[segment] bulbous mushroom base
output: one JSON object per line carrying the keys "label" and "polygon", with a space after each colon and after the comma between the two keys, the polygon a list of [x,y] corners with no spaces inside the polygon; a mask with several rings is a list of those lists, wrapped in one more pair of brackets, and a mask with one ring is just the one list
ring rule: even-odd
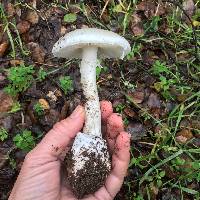
{"label": "bulbous mushroom base", "polygon": [[67,169],[68,181],[71,186],[73,191],[78,198],[82,198],[84,195],[91,194],[98,190],[104,183],[109,173],[111,168],[110,157],[107,149],[107,145],[105,140],[97,136],[90,135],[82,133],[78,133],[76,137],[71,150],[67,158]]}

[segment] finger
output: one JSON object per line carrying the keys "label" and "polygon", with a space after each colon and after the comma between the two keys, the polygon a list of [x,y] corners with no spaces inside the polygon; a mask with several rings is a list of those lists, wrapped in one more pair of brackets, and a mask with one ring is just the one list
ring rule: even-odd
{"label": "finger", "polygon": [[122,118],[119,114],[113,113],[109,118],[108,116],[107,123],[107,140],[109,148],[111,152],[113,151],[116,138],[120,132],[124,131],[124,127]]}
{"label": "finger", "polygon": [[124,127],[122,118],[119,114],[115,113],[114,113],[108,118],[107,123],[107,136],[112,139],[115,138],[116,138],[117,135],[124,130]]}
{"label": "finger", "polygon": [[116,150],[112,157],[112,170],[105,183],[105,186],[109,194],[113,197],[115,196],[120,189],[122,185],[124,178],[126,175],[130,159],[130,136],[129,134],[125,132],[121,132],[117,138],[115,147]]}
{"label": "finger", "polygon": [[113,113],[112,103],[108,101],[103,100],[103,101],[100,102],[101,111],[102,119],[103,122],[106,122],[107,118]]}
{"label": "finger", "polygon": [[101,111],[102,123],[102,135],[105,139],[107,131],[106,123],[107,119],[113,112],[112,103],[108,101],[101,101],[100,104]]}
{"label": "finger", "polygon": [[84,109],[82,106],[78,106],[71,115],[67,118],[55,124],[52,130],[49,131],[43,139],[38,145],[35,149],[35,151],[39,150],[41,154],[41,152],[49,153],[54,156],[57,156],[61,154],[68,146],[72,140],[76,135],[82,128],[84,123],[85,116]]}

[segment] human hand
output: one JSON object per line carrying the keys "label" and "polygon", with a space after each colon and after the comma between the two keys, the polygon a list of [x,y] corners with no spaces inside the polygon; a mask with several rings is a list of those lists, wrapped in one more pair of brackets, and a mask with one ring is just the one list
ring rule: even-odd
{"label": "human hand", "polygon": [[[77,133],[82,129],[85,117],[83,106],[78,106],[70,117],[55,124],[52,130],[50,130],[42,140],[32,151],[28,153],[25,159],[19,175],[9,198],[9,200],[42,200],[46,199],[51,200],[76,200],[76,198],[68,185],[61,179],[61,165],[63,156],[70,148],[70,146]],[[121,187],[126,174],[130,158],[129,148],[130,150],[130,136],[124,131],[122,118],[117,114],[113,113],[111,102],[102,101],[101,104],[103,127],[110,151],[112,154],[112,169],[103,186],[96,192],[83,198],[83,200],[109,200],[113,199]]]}

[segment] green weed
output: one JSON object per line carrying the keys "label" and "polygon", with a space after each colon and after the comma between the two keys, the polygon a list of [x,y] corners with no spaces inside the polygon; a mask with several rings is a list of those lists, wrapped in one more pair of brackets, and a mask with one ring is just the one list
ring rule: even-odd
{"label": "green weed", "polygon": [[153,16],[150,22],[149,21],[144,24],[145,32],[154,32],[158,31],[158,26],[159,28],[158,24],[160,20],[161,20],[159,16]]}
{"label": "green weed", "polygon": [[40,68],[38,72],[38,77],[37,78],[40,82],[44,80],[45,80],[46,76],[47,76],[47,72],[42,68]]}
{"label": "green weed", "polygon": [[98,80],[100,76],[101,73],[103,72],[107,72],[108,70],[108,68],[107,67],[97,66],[96,69],[96,79]]}
{"label": "green weed", "polygon": [[19,111],[20,109],[21,111],[21,104],[17,101],[15,102],[14,102],[10,111],[8,112],[11,113],[15,113]]}
{"label": "green weed", "polygon": [[66,14],[64,17],[64,22],[68,23],[72,23],[76,21],[77,20],[77,16],[76,13],[68,13],[70,14]]}
{"label": "green weed", "polygon": [[36,112],[37,116],[40,116],[44,115],[44,110],[41,104],[39,102],[35,104],[34,107],[34,111]]}
{"label": "green weed", "polygon": [[0,140],[3,141],[7,139],[8,137],[8,133],[6,129],[2,127],[0,127]]}
{"label": "green weed", "polygon": [[140,43],[138,45],[135,41],[134,44],[131,49],[131,52],[128,53],[126,57],[128,60],[129,60],[137,55],[139,55],[141,57],[140,51],[142,46]]}
{"label": "green weed", "polygon": [[[8,21],[8,19],[4,10],[3,5],[4,4],[0,3],[0,19],[3,21],[4,29],[3,31],[6,33],[9,39],[11,45],[12,51],[10,55],[14,58],[16,57],[16,45],[18,45],[23,55],[28,55],[29,53],[28,51],[24,49],[22,41],[14,19],[13,20],[12,22]],[[11,31],[13,29],[14,29],[16,34],[16,38],[14,38],[14,36]]]}
{"label": "green weed", "polygon": [[21,65],[17,67],[11,67],[8,71],[8,77],[7,77],[10,82],[10,83],[5,89],[6,92],[11,95],[14,96],[21,92],[23,92],[29,88],[33,81],[34,80],[33,75],[34,71],[33,66],[29,66]]}
{"label": "green weed", "polygon": [[22,150],[27,152],[31,150],[35,147],[35,139],[32,135],[31,131],[24,129],[26,130],[24,130],[20,133],[16,135],[13,139],[13,141],[16,147]]}
{"label": "green weed", "polygon": [[121,114],[126,107],[124,104],[118,104],[115,108],[116,112],[117,112]]}
{"label": "green weed", "polygon": [[73,82],[70,76],[64,76],[59,79],[61,89],[62,89],[65,95],[69,92],[72,91],[73,91]]}

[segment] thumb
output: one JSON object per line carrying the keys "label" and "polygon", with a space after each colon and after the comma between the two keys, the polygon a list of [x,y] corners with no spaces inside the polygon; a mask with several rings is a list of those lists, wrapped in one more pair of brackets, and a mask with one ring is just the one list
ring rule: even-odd
{"label": "thumb", "polygon": [[53,129],[51,129],[33,151],[38,151],[41,153],[47,153],[57,157],[58,156],[67,148],[70,143],[75,137],[78,132],[82,129],[84,123],[85,117],[84,109],[82,106],[78,106],[71,115],[67,118],[59,122],[54,125]]}

